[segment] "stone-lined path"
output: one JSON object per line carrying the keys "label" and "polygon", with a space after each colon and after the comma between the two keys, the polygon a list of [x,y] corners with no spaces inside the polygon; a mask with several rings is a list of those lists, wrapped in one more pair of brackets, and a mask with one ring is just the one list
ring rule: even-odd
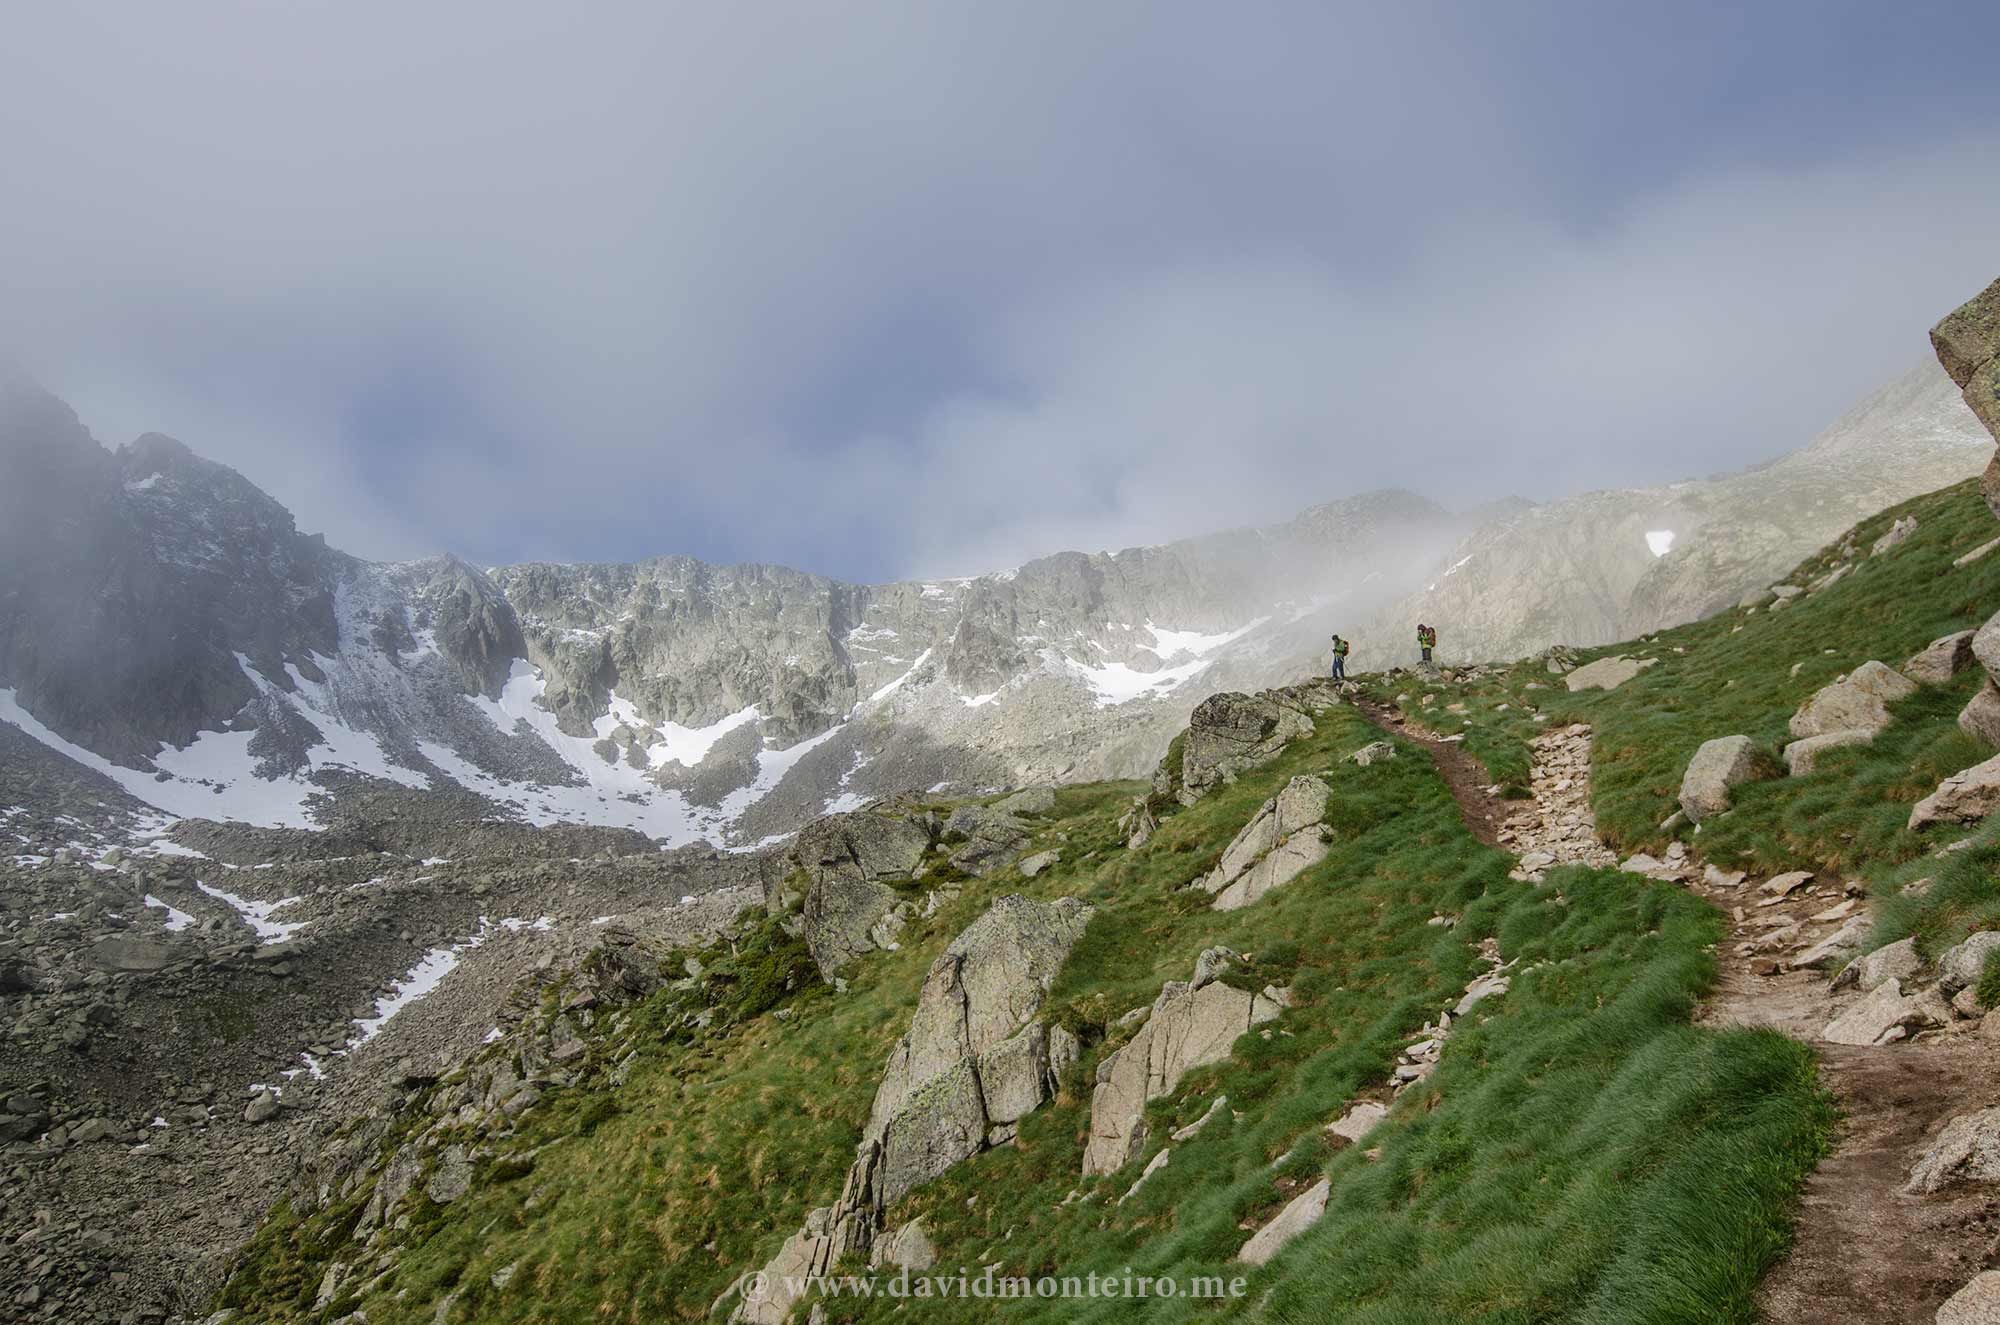
{"label": "stone-lined path", "polygon": [[[1715,991],[1695,1016],[1702,1025],[1772,1029],[1813,1046],[1821,1056],[1821,1082],[1835,1096],[1843,1116],[1832,1153],[1810,1177],[1795,1221],[1793,1250],[1766,1277],[1758,1292],[1760,1317],[1771,1325],[1817,1325],[1835,1319],[1865,1325],[1932,1325],[1942,1304],[1982,1271],[2000,1264],[2000,1193],[1971,1183],[1920,1197],[1903,1193],[1911,1168],[1950,1118],[2000,1103],[1999,1045],[1967,1022],[1905,1042],[1863,1047],[1829,1044],[1822,1034],[1859,996],[1831,991],[1826,973],[1803,963],[1813,947],[1865,912],[1865,888],[1815,878],[1774,896],[1759,879],[1716,869],[1677,851],[1669,861],[1629,861],[1634,869],[1687,887],[1714,903],[1728,920]],[[1536,737],[1529,802],[1500,801],[1483,768],[1457,741],[1435,736],[1393,712],[1362,702],[1361,710],[1376,726],[1429,748],[1476,837],[1519,856],[1516,878],[1539,880],[1545,870],[1567,864],[1617,869],[1618,856],[1598,838],[1591,803],[1591,730],[1578,723]]]}

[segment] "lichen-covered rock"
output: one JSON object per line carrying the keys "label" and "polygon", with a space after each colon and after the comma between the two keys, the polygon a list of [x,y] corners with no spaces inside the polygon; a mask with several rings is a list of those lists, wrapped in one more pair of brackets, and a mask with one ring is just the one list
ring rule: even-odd
{"label": "lichen-covered rock", "polygon": [[1908,824],[1909,829],[1916,830],[1934,823],[1976,823],[2000,808],[2000,755],[1945,778],[1932,794],[1919,801],[1913,809]]}
{"label": "lichen-covered rock", "polygon": [[1330,1191],[1330,1179],[1323,1178],[1291,1201],[1247,1242],[1237,1255],[1239,1261],[1260,1266],[1266,1264],[1285,1245],[1316,1223],[1324,1214]]}
{"label": "lichen-covered rock", "polygon": [[1283,701],[1273,692],[1254,695],[1223,691],[1204,700],[1193,712],[1183,745],[1181,777],[1177,796],[1183,805],[1192,805],[1217,786],[1234,780],[1241,772],[1270,760],[1293,740],[1316,731],[1312,719],[1304,709]]}
{"label": "lichen-covered rock", "polygon": [[1730,808],[1732,787],[1760,777],[1760,763],[1755,744],[1748,736],[1734,735],[1708,740],[1699,747],[1687,766],[1679,792],[1678,803],[1690,820],[1697,823]]}
{"label": "lichen-covered rock", "polygon": [[1225,850],[1218,866],[1198,883],[1215,897],[1214,910],[1232,910],[1251,904],[1275,887],[1281,886],[1326,856],[1330,849],[1320,825],[1331,802],[1331,788],[1317,776],[1295,776],[1277,796],[1265,802]]}
{"label": "lichen-covered rock", "polygon": [[2000,1320],[2000,1271],[1986,1271],[1977,1275],[1938,1308],[1934,1325],[1993,1325]]}
{"label": "lichen-covered rock", "polygon": [[[748,1325],[782,1325],[798,1299],[788,1285],[823,1272],[846,1254],[871,1248],[884,1211],[903,1196],[980,1151],[1051,1095],[1060,1076],[1076,1063],[1080,1047],[1068,1031],[1034,1022],[1063,963],[1094,911],[1074,897],[1046,903],[1011,894],[1000,899],[955,938],[932,966],[907,1032],[893,1049],[838,1203],[814,1211],[752,1282],[763,1285],[764,1296],[741,1301],[730,1319]],[[905,1228],[883,1254],[886,1260],[921,1259]]]}
{"label": "lichen-covered rock", "polygon": [[915,1272],[927,1270],[936,1263],[936,1250],[924,1226],[924,1221],[919,1217],[877,1240],[871,1253],[870,1266],[877,1269],[893,1266]]}
{"label": "lichen-covered rock", "polygon": [[2000,281],[1996,281],[1978,295],[1940,321],[1930,334],[1939,362],[1962,391],[1967,405],[1994,436],[2000,441]]}
{"label": "lichen-covered rock", "polygon": [[1376,741],[1365,745],[1349,757],[1351,762],[1364,767],[1396,758],[1396,748],[1387,741]]}
{"label": "lichen-covered rock", "polygon": [[1055,791],[1048,787],[1029,787],[1017,791],[994,802],[992,808],[1006,814],[1017,815],[1040,815],[1050,813],[1055,807]]}
{"label": "lichen-covered rock", "polygon": [[2000,1182],[2000,1106],[1952,1118],[1937,1138],[1913,1166],[1905,1191],[1917,1195],[1927,1196],[1958,1182]]}
{"label": "lichen-covered rock", "polygon": [[1613,690],[1634,678],[1643,670],[1655,664],[1655,659],[1633,659],[1621,655],[1599,659],[1568,673],[1564,679],[1567,689],[1573,693],[1592,689]]}
{"label": "lichen-covered rock", "polygon": [[2000,931],[1983,931],[1974,934],[1941,954],[1939,958],[1939,987],[1942,993],[1949,996],[1965,988],[1977,985],[1990,957],[2000,950]]}
{"label": "lichen-covered rock", "polygon": [[1806,738],[1835,732],[1860,731],[1879,733],[1892,722],[1886,705],[1915,693],[1916,683],[1880,662],[1871,660],[1815,693],[1790,720],[1790,732],[1796,738]]}
{"label": "lichen-covered rock", "polygon": [[1082,1166],[1085,1176],[1113,1172],[1135,1157],[1143,1147],[1147,1136],[1144,1112],[1147,1102],[1171,1093],[1189,1070],[1225,1059],[1241,1034],[1280,1015],[1290,995],[1277,989],[1256,995],[1213,980],[1201,985],[1168,981],[1152,1006],[1148,1017],[1132,1040],[1100,1062],[1092,1100],[1090,1134]]}
{"label": "lichen-covered rock", "polygon": [[2000,747],[2000,687],[1989,677],[1959,714],[1958,725],[1969,735],[1989,746]]}
{"label": "lichen-covered rock", "polygon": [[973,874],[987,875],[1003,867],[1016,856],[1029,840],[1029,829],[1020,819],[997,806],[966,805],[954,810],[944,823],[943,835],[947,843],[955,843],[950,859],[952,864]]}
{"label": "lichen-covered rock", "polygon": [[785,880],[803,874],[805,891],[799,902],[802,935],[823,977],[829,981],[861,955],[881,947],[881,922],[898,905],[899,897],[886,881],[909,879],[918,872],[936,837],[936,823],[928,812],[894,802],[879,807],[817,819],[800,831],[786,860],[791,868],[775,883],[766,903],[775,911],[786,908]]}
{"label": "lichen-covered rock", "polygon": [[1782,757],[1790,776],[1801,776],[1815,771],[1821,756],[1836,749],[1873,744],[1875,733],[1867,730],[1858,729],[1830,732],[1794,741],[1785,746]]}
{"label": "lichen-covered rock", "polygon": [[1871,992],[1889,980],[1908,981],[1919,975],[1924,967],[1913,938],[1905,938],[1869,952],[1854,964],[1855,982],[1863,992]]}
{"label": "lichen-covered rock", "polygon": [[1938,685],[1947,683],[1974,663],[1973,641],[1977,632],[1967,629],[1941,637],[1907,660],[1901,670],[1905,676],[1921,684]]}
{"label": "lichen-covered rock", "polygon": [[1013,1122],[1046,1100],[1054,1089],[1054,1033],[1032,1024],[1068,953],[1087,923],[1093,909],[1072,897],[1047,904],[1011,895],[1000,899],[947,947],[931,968],[908,1031],[892,1051],[871,1110],[863,1145],[879,1145],[881,1157],[877,1202],[882,1207],[984,1146],[990,1124]]}
{"label": "lichen-covered rock", "polygon": [[1944,1025],[1951,1019],[1949,1008],[1934,991],[1922,990],[1905,996],[1898,979],[1890,978],[1852,1006],[1826,1028],[1822,1037],[1830,1043],[1858,1046],[1888,1044],[1905,1038],[1914,1031]]}
{"label": "lichen-covered rock", "polygon": [[1127,850],[1138,850],[1147,844],[1159,827],[1159,821],[1153,810],[1149,796],[1142,795],[1136,798],[1132,806],[1118,822],[1118,831],[1125,836]]}

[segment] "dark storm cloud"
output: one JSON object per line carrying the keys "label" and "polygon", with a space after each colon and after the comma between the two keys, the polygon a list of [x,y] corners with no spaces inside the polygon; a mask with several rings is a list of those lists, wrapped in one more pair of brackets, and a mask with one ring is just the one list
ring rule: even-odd
{"label": "dark storm cloud", "polygon": [[2000,23],[1986,7],[1181,6],[1099,5],[46,7],[15,16],[0,75],[9,182],[0,217],[6,339],[109,442],[156,427],[246,471],[343,546],[382,556],[451,548],[485,560],[693,555],[787,561],[852,577],[975,570],[1065,546],[1119,546],[1262,517],[1366,487],[1401,483],[1453,501],[1671,478],[1751,462],[1790,448],[1921,355],[1927,323],[2000,268],[2000,95],[1985,69]]}

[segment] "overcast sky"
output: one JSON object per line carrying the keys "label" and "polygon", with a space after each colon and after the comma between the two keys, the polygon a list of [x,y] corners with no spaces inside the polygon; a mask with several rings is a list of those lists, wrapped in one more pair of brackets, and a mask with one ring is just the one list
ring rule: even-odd
{"label": "overcast sky", "polygon": [[242,470],[343,548],[385,558],[450,549],[484,562],[656,556],[779,561],[858,580],[993,569],[1064,547],[1122,547],[1264,518],[1376,486],[1408,486],[1453,504],[1689,477],[1783,453],[1925,355],[1927,326],[2000,271],[2000,5],[1970,4],[1089,4],[207,3],[19,6],[0,50],[0,339],[112,445],[160,430]]}

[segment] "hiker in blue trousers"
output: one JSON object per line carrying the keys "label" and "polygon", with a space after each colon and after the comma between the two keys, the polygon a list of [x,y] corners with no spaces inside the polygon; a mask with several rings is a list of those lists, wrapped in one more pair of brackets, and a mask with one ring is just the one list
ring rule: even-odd
{"label": "hiker in blue trousers", "polygon": [[1345,679],[1345,661],[1349,651],[1349,642],[1335,633],[1331,638],[1331,679]]}

